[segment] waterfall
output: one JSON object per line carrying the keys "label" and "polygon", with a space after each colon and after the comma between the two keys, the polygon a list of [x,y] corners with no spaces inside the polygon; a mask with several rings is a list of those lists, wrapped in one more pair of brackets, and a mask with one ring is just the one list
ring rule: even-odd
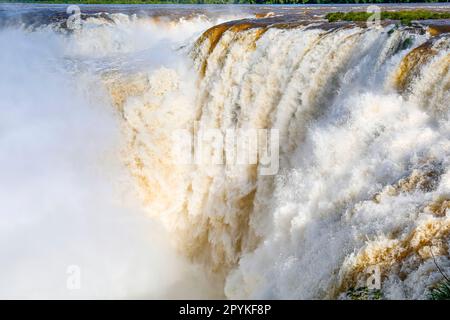
{"label": "waterfall", "polygon": [[[398,26],[388,23],[369,28],[360,23],[326,23],[315,10],[303,16],[290,14],[287,7],[275,12],[219,12],[212,17],[204,13],[149,16],[126,13],[83,13],[82,28],[73,31],[58,15],[17,22],[13,15],[0,22],[0,55],[1,131],[0,147],[8,152],[0,158],[2,181],[9,181],[0,191],[4,217],[11,225],[0,225],[7,236],[0,237],[0,255],[12,258],[1,268],[0,276],[12,284],[0,291],[0,296],[36,297],[198,297],[314,299],[346,299],[348,291],[366,287],[372,270],[378,269],[383,299],[422,299],[442,277],[441,271],[450,275],[450,70],[450,34],[445,27],[430,25]],[[61,284],[66,265],[80,262],[92,282],[79,293],[69,292]],[[18,263],[36,266],[32,273],[13,267]],[[23,290],[24,282],[33,284],[30,293]],[[34,165],[28,168],[20,159],[31,159]]]}
{"label": "waterfall", "polygon": [[[380,266],[384,295],[388,298],[423,298],[427,288],[440,278],[431,254],[437,256],[441,267],[448,271],[449,203],[450,177],[447,172],[449,151],[450,45],[448,34],[431,36],[427,29],[386,26],[379,28],[346,25],[258,23],[251,20],[240,20],[217,25],[204,32],[187,50],[192,66],[179,69],[161,68],[149,75],[127,79],[125,87],[135,89],[128,99],[116,99],[124,118],[124,127],[129,141],[126,152],[129,167],[139,185],[147,210],[161,219],[176,239],[181,252],[223,279],[227,298],[342,298],[347,290],[364,285],[367,277],[365,270],[371,266]],[[250,128],[279,130],[280,171],[275,175],[261,175],[259,165],[178,164],[171,154],[173,131],[182,129],[193,132],[199,128],[225,131]]]}

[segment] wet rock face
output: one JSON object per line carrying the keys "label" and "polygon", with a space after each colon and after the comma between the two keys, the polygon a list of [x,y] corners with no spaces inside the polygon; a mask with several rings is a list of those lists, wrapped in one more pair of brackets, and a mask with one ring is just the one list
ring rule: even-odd
{"label": "wet rock face", "polygon": [[446,33],[450,33],[450,23],[448,24],[432,24],[428,26],[427,30],[432,37],[437,36]]}
{"label": "wet rock face", "polygon": [[[396,78],[396,83],[397,89],[401,92],[405,91],[409,86],[414,78],[419,76],[422,65],[426,64],[432,60],[439,52],[446,50],[448,45],[442,40],[450,38],[450,33],[441,33],[435,36],[433,36],[437,31],[435,32],[430,32],[431,38],[426,42],[410,51],[403,59],[397,71]],[[444,25],[441,30],[444,29]]]}
{"label": "wet rock face", "polygon": [[414,49],[404,57],[398,69],[396,77],[396,83],[397,89],[401,92],[407,89],[413,78],[419,74],[421,65],[426,63],[431,60],[431,58],[437,54],[437,51],[432,47],[433,41],[431,40]]}

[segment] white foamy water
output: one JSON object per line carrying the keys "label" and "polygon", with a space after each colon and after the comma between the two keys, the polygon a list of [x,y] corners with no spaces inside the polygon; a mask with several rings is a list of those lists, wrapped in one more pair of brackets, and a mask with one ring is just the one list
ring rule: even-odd
{"label": "white foamy water", "polygon": [[[175,251],[166,232],[156,220],[148,218],[143,211],[127,170],[121,160],[122,141],[119,118],[110,101],[110,97],[101,79],[103,70],[110,70],[126,62],[125,56],[130,53],[130,60],[140,61],[140,52],[156,65],[176,58],[166,55],[177,42],[206,26],[187,23],[182,27],[189,32],[180,36],[180,30],[168,30],[163,34],[155,26],[129,20],[127,16],[119,15],[115,26],[92,20],[81,33],[66,35],[47,27],[32,31],[16,28],[0,29],[0,41],[2,48],[0,55],[0,149],[0,197],[1,201],[0,246],[1,265],[0,272],[0,298],[205,298],[222,296],[204,278],[198,267],[192,265]],[[72,265],[80,271],[80,288],[71,290],[72,276]]]}
{"label": "white foamy water", "polygon": [[[389,26],[380,29],[308,27],[284,28],[216,28],[200,37],[205,30],[232,16],[212,20],[202,16],[178,20],[157,20],[114,13],[109,19],[88,18],[79,32],[65,34],[48,26],[31,30],[10,27],[0,30],[0,43],[10,44],[0,51],[0,116],[1,216],[0,256],[5,260],[0,269],[1,297],[132,297],[214,297],[243,298],[344,298],[347,290],[366,285],[367,267],[380,267],[382,297],[389,299],[425,299],[428,289],[442,279],[432,255],[444,272],[449,273],[450,196],[449,155],[450,46],[448,34],[432,38],[430,34]],[[260,165],[181,165],[172,157],[172,134],[180,129],[193,130],[194,126],[204,129],[278,129],[280,134],[280,171],[275,176],[260,175]],[[66,290],[67,268],[70,264],[81,267],[81,290]]]}

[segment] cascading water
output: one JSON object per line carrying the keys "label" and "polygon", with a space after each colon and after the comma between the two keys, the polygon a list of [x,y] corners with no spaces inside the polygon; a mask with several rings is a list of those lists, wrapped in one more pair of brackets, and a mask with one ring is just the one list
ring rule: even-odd
{"label": "cascading water", "polygon": [[[366,285],[368,267],[380,268],[383,298],[425,298],[428,288],[443,278],[435,264],[450,275],[449,247],[450,243],[450,139],[450,36],[436,27],[398,27],[390,25],[374,28],[350,24],[328,24],[321,21],[301,21],[291,16],[239,20],[223,23],[202,18],[158,22],[121,15],[109,15],[110,19],[90,18],[84,28],[68,35],[45,29],[30,32],[51,39],[62,46],[71,75],[104,89],[118,114],[121,139],[121,157],[139,194],[145,211],[162,222],[181,254],[208,271],[211,282],[217,283],[227,298],[345,298],[345,291]],[[260,163],[247,165],[179,164],[173,153],[173,133],[180,129],[193,133],[199,130],[218,129],[222,131],[253,128],[279,130],[279,171],[273,175],[262,175]],[[88,91],[87,98],[94,99],[95,95]]]}
{"label": "cascading water", "polygon": [[201,270],[173,251],[169,237],[157,221],[146,218],[121,156],[122,136],[118,116],[103,80],[120,70],[152,70],[154,65],[179,63],[170,47],[213,24],[200,16],[197,20],[176,22],[162,21],[158,24],[152,20],[121,14],[110,14],[108,18],[93,16],[84,20],[82,32],[63,29],[60,22],[29,26],[25,20],[9,24],[0,30],[0,168],[0,218],[0,298],[196,298],[223,297],[213,283],[207,283]]}

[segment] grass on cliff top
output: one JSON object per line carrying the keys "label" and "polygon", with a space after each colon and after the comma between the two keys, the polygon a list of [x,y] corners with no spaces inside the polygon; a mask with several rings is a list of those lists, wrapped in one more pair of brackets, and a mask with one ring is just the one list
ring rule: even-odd
{"label": "grass on cliff top", "polygon": [[[450,12],[436,12],[424,10],[414,10],[412,11],[400,11],[392,12],[386,11],[380,13],[381,17],[381,20],[397,20],[406,25],[410,25],[412,20],[420,20],[443,19],[450,19]],[[344,21],[366,21],[375,13],[359,12],[334,12],[326,14],[326,18],[329,22]]]}
{"label": "grass on cliff top", "polygon": [[450,300],[450,282],[447,278],[445,280],[438,284],[435,288],[431,289],[428,295],[428,298],[432,300]]}

